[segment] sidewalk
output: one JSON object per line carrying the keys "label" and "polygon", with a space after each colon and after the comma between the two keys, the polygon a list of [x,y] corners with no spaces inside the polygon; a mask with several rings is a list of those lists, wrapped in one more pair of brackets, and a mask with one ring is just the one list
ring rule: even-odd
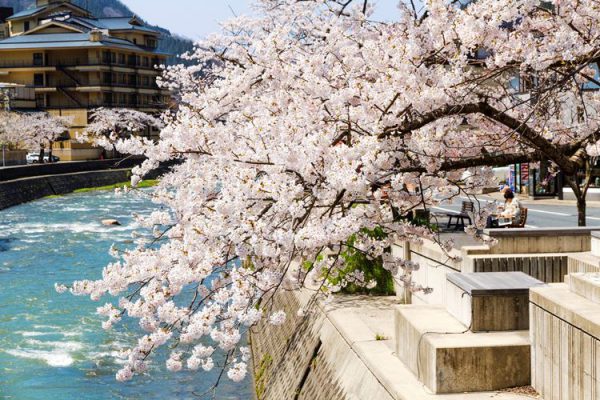
{"label": "sidewalk", "polygon": [[[558,206],[571,206],[576,207],[576,201],[574,200],[544,199],[534,200],[528,197],[522,197],[517,194],[516,195],[521,204],[528,205],[535,205]],[[504,202],[503,193],[497,192],[483,195],[478,195],[479,198],[485,198],[487,197],[500,203]],[[600,201],[587,201],[587,208],[600,208]]]}

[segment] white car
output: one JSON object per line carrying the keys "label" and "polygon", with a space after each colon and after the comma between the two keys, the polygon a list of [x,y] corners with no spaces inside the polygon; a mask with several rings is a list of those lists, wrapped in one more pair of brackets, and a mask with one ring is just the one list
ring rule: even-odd
{"label": "white car", "polygon": [[28,153],[26,157],[27,163],[29,164],[38,163],[39,161],[39,153]]}
{"label": "white car", "polygon": [[[34,164],[39,162],[39,153],[35,153],[33,152],[27,154],[26,159],[28,164]],[[48,154],[44,154],[44,158],[43,159],[44,163],[48,163],[50,162],[50,158]],[[52,156],[52,162],[59,162],[61,158],[54,156]]]}

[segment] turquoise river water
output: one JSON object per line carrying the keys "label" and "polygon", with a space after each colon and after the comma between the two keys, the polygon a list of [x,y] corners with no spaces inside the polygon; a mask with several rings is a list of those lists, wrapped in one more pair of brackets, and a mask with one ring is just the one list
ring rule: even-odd
{"label": "turquoise river water", "polygon": [[[164,366],[164,356],[158,358],[151,368],[151,373],[124,384],[116,382],[115,375],[120,363],[114,356],[123,348],[135,342],[138,331],[133,323],[129,324],[130,330],[121,326],[112,331],[103,331],[100,326],[101,320],[95,313],[96,307],[106,302],[94,303],[88,298],[57,294],[54,289],[54,282],[67,283],[81,279],[96,279],[100,277],[102,269],[111,259],[107,252],[114,242],[120,249],[131,245],[132,232],[137,228],[131,217],[132,213],[147,213],[157,206],[138,194],[118,197],[108,190],[47,199],[0,211],[0,399],[30,400],[111,399],[202,399],[211,398],[203,395],[214,382],[218,370],[208,374],[201,372],[170,373]],[[249,377],[240,385],[224,380],[214,398],[219,399],[252,399],[251,383]],[[102,227],[101,219],[117,218],[124,226],[114,227]]]}

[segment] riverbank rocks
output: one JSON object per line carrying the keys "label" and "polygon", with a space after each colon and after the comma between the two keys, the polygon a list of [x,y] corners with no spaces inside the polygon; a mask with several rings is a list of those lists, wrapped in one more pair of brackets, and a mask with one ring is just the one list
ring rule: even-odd
{"label": "riverbank rocks", "polygon": [[122,225],[118,220],[114,219],[106,219],[101,221],[104,226],[120,226]]}

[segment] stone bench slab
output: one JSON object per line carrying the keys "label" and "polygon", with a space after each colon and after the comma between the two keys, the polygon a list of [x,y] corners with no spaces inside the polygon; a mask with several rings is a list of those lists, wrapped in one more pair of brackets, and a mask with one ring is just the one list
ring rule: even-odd
{"label": "stone bench slab", "polygon": [[500,272],[478,273],[453,273],[447,275],[447,280],[460,288],[472,296],[499,295],[513,295],[528,294],[531,287],[543,285],[544,283],[522,272]]}

